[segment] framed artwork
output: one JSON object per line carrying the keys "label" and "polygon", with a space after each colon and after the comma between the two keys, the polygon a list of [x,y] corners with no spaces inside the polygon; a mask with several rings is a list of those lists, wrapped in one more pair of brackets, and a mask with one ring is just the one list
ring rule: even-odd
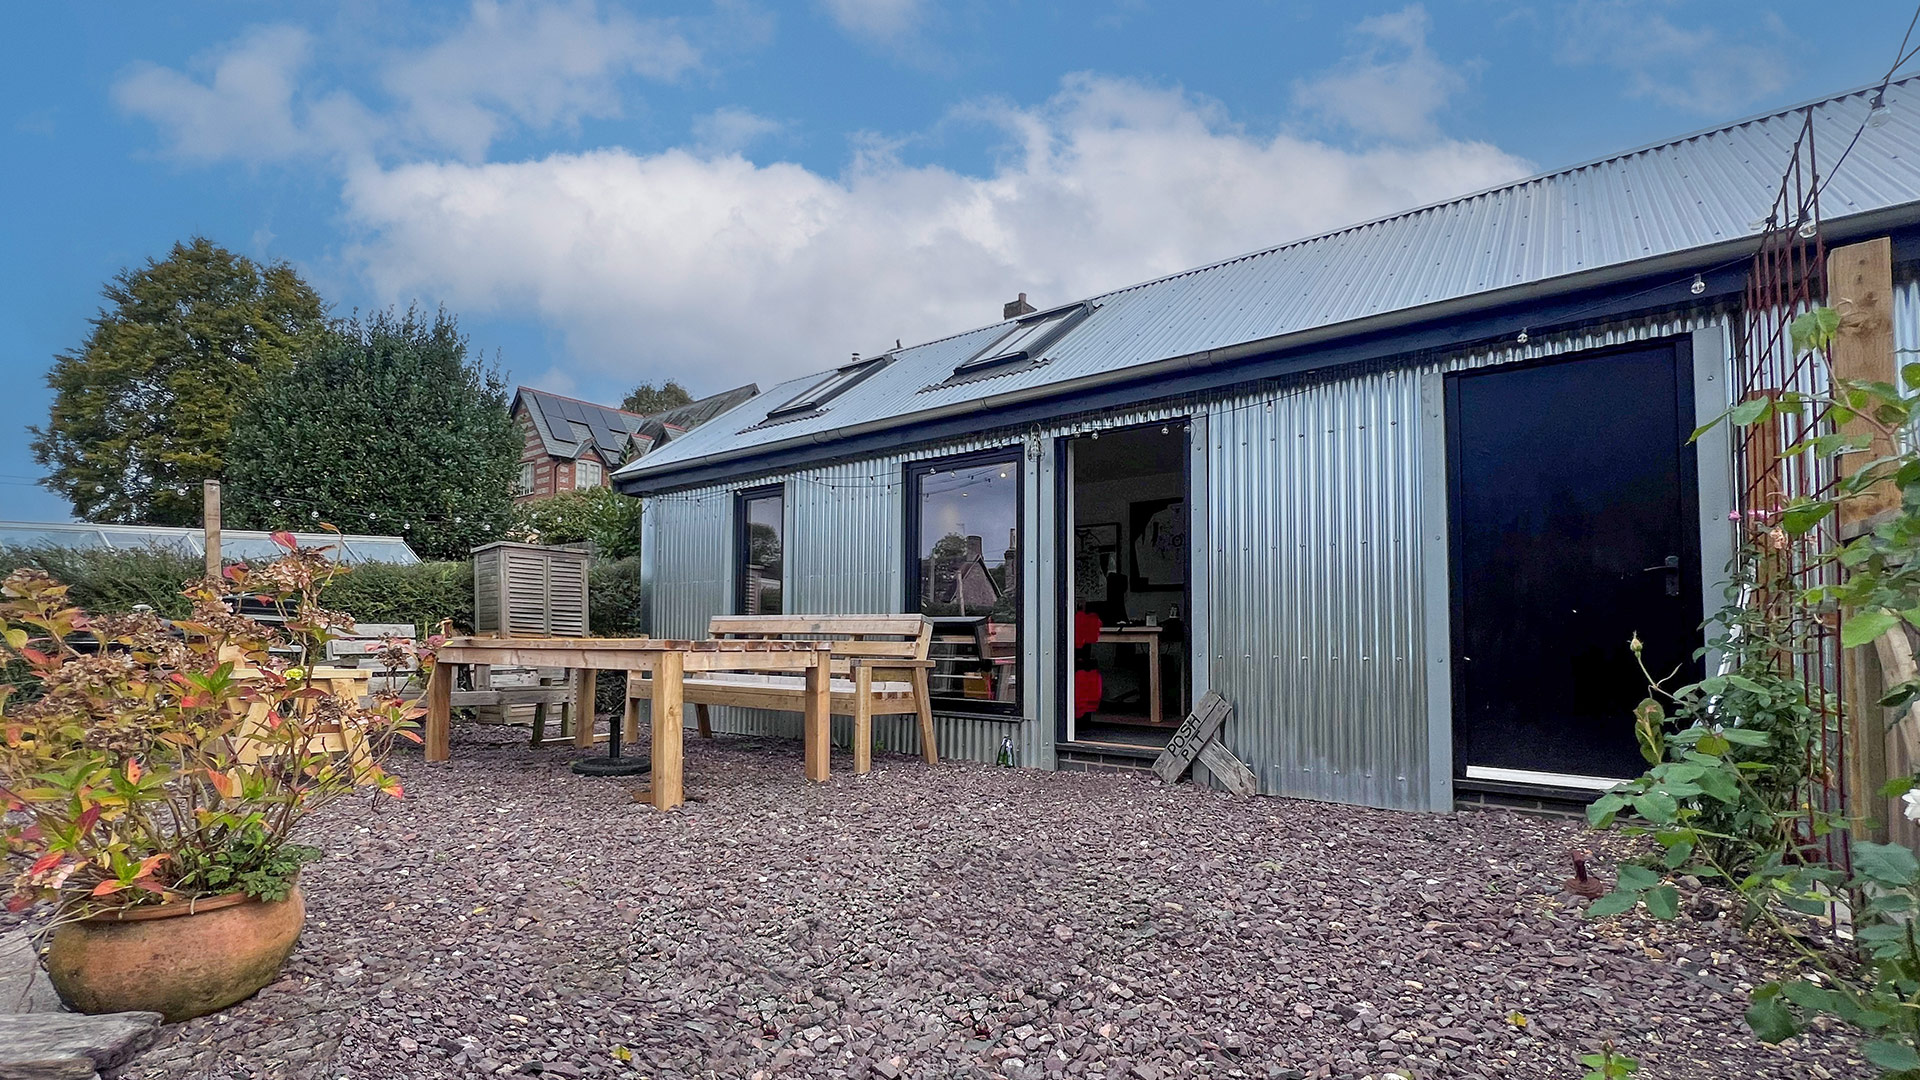
{"label": "framed artwork", "polygon": [[1135,589],[1177,589],[1186,584],[1189,555],[1188,518],[1184,498],[1136,501],[1129,506],[1129,551],[1131,558],[1131,587]]}
{"label": "framed artwork", "polygon": [[1120,525],[1115,523],[1080,526],[1076,528],[1075,563],[1076,599],[1085,602],[1103,602],[1108,599],[1108,575],[1120,573]]}

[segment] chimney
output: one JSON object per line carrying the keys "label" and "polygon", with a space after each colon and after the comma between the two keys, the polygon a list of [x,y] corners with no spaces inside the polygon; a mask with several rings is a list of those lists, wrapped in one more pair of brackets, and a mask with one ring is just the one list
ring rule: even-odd
{"label": "chimney", "polygon": [[1020,292],[1016,300],[1005,304],[1003,308],[1003,319],[1011,319],[1035,312],[1036,308],[1028,302],[1026,293]]}
{"label": "chimney", "polygon": [[965,538],[966,544],[967,558],[969,562],[981,561],[983,557],[983,546],[982,537],[975,535],[970,535]]}

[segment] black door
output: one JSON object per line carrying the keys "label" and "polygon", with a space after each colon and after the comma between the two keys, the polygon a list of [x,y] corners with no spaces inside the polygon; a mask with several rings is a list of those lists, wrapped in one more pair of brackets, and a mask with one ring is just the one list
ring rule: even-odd
{"label": "black door", "polygon": [[1448,378],[1455,764],[1459,777],[1475,766],[1622,778],[1643,772],[1630,713],[1647,688],[1628,646],[1636,634],[1644,644],[1647,668],[1661,677],[1679,667],[1684,681],[1698,676],[1693,652],[1701,644],[1696,471],[1689,437],[1693,424],[1690,356],[1684,344],[1667,342],[1528,366],[1464,373]]}

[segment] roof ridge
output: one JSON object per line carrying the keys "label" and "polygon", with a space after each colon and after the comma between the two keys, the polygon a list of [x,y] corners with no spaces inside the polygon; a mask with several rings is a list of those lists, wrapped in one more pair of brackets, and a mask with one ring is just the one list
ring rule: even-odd
{"label": "roof ridge", "polygon": [[[1480,198],[1498,192],[1513,190],[1629,158],[1776,119],[1802,110],[1834,104],[1855,97],[1880,90],[1883,84],[1877,82],[1722,123],[1593,158],[1368,219],[1184,269],[1090,296],[1083,302],[1091,302],[1119,294],[1339,236]],[[1920,81],[1920,73],[1887,81],[1888,89]]]}
{"label": "roof ridge", "polygon": [[531,393],[573,402],[641,419],[648,418],[646,414],[635,413],[619,408],[526,385],[522,384],[516,387],[516,393]]}

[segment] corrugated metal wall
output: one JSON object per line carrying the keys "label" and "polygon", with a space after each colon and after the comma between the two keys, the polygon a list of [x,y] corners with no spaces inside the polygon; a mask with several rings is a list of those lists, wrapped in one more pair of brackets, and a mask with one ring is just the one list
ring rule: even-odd
{"label": "corrugated metal wall", "polygon": [[[1054,552],[1054,438],[1193,414],[1205,418],[1193,431],[1207,440],[1203,486],[1194,492],[1211,548],[1199,561],[1211,579],[1194,597],[1209,643],[1205,680],[1237,705],[1228,740],[1270,793],[1413,810],[1443,806],[1448,798],[1447,749],[1430,736],[1428,668],[1448,643],[1427,641],[1429,575],[1448,573],[1422,553],[1421,522],[1433,484],[1422,480],[1431,455],[1445,452],[1421,425],[1421,385],[1443,373],[1687,333],[1725,322],[1721,315],[1701,313],[1558,336],[1536,335],[1527,345],[1411,358],[1399,366],[1332,374],[1205,401],[1166,404],[754,481],[784,480],[787,494],[787,589],[795,611],[838,613],[900,610],[902,597],[902,467],[907,461],[1024,443],[1025,721],[1017,722],[941,716],[937,722],[941,751],[950,758],[992,760],[1004,735],[1012,735],[1021,764],[1052,767],[1057,676]],[[693,635],[728,605],[731,492],[705,488],[646,500],[655,634]],[[798,737],[798,715],[716,709],[720,730]],[[912,721],[876,720],[876,733],[890,751],[918,751]],[[1917,321],[1911,288],[1904,318]]]}
{"label": "corrugated metal wall", "polygon": [[1444,496],[1421,482],[1427,455],[1445,451],[1421,435],[1421,382],[1435,375],[1687,333],[1722,321],[1704,313],[1551,337],[1536,334],[1528,344],[1419,359],[1411,364],[1250,393],[1209,405],[1208,521],[1213,545],[1210,597],[1210,682],[1236,704],[1228,744],[1256,770],[1267,793],[1407,809],[1444,805],[1447,776],[1436,776],[1429,727],[1427,672],[1449,643],[1425,640],[1427,574],[1447,574],[1447,566],[1429,566],[1421,544],[1422,499]]}

